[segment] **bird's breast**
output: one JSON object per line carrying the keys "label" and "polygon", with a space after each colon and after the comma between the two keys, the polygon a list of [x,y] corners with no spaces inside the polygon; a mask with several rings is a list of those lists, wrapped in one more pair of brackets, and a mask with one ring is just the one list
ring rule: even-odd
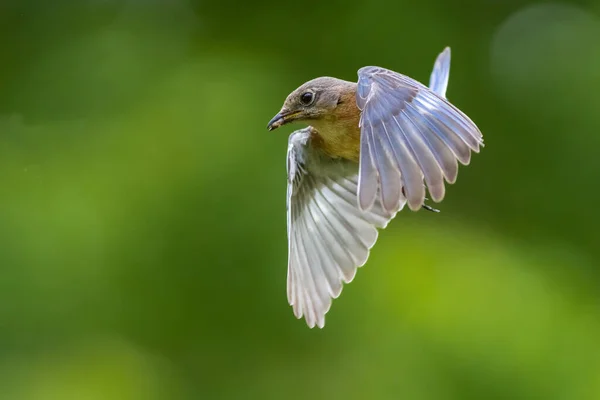
{"label": "bird's breast", "polygon": [[312,124],[315,129],[313,132],[313,145],[319,148],[328,155],[334,158],[343,158],[355,162],[359,162],[360,142],[360,130],[359,125],[360,111],[356,105],[354,94],[343,100],[332,114]]}

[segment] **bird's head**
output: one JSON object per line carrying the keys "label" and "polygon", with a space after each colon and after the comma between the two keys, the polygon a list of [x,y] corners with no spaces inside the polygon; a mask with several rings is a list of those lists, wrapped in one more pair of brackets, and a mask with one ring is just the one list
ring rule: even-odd
{"label": "bird's head", "polygon": [[293,121],[304,122],[318,121],[335,115],[335,111],[338,106],[349,99],[354,99],[354,93],[356,84],[331,77],[320,77],[307,82],[302,85],[291,93],[286,99],[281,109],[269,122],[267,126],[268,130],[273,130],[283,125]]}

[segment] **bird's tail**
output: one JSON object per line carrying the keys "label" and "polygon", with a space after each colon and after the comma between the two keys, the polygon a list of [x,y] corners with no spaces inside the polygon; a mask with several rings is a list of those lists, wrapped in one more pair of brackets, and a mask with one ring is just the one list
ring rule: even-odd
{"label": "bird's tail", "polygon": [[429,86],[431,90],[435,92],[442,97],[446,98],[446,92],[448,84],[450,69],[451,54],[450,47],[446,47],[438,56],[435,62],[433,70],[430,77],[430,81]]}
{"label": "bird's tail", "polygon": [[[438,56],[434,64],[434,67],[430,77],[429,88],[445,99],[448,83],[450,70],[451,52],[450,47],[446,47]],[[422,208],[434,212],[439,212],[439,210],[425,204],[423,204]]]}

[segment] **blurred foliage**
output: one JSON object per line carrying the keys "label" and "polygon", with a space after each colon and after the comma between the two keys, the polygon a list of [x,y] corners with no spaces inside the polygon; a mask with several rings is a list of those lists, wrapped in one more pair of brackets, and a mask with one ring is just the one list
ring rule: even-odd
{"label": "blurred foliage", "polygon": [[[302,3],[175,0],[88,0],[78,1],[4,0],[0,5],[0,182],[0,383],[2,399],[302,399],[306,398],[381,399],[600,399],[600,266],[598,190],[600,179],[600,115],[596,109],[600,101],[600,51],[595,43],[600,31],[600,7],[595,3],[541,3],[491,0],[400,2],[383,1]],[[449,190],[439,214],[402,212],[382,234],[366,267],[333,305],[324,330],[311,330],[295,318],[286,302],[285,157],[288,128],[270,134],[264,127],[290,91],[306,80],[326,74],[354,81],[358,67],[379,64],[426,82],[435,56],[448,44],[454,52],[448,97],[481,127],[487,145]]]}

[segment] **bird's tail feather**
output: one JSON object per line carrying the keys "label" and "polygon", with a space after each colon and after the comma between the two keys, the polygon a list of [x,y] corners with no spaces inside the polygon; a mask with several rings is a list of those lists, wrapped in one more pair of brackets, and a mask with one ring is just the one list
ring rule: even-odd
{"label": "bird's tail feather", "polygon": [[450,69],[451,54],[450,47],[446,47],[438,56],[435,62],[433,70],[430,77],[430,81],[429,86],[431,90],[432,90],[442,97],[446,98],[446,92],[448,84]]}

